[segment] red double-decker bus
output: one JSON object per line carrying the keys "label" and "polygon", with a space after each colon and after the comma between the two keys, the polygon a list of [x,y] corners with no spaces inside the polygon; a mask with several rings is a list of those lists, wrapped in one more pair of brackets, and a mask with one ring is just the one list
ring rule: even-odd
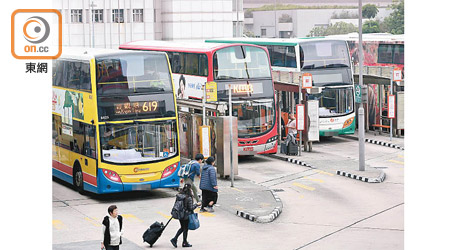
{"label": "red double-decker bus", "polygon": [[246,44],[185,43],[179,43],[163,41],[136,41],[121,45],[119,49],[138,50],[163,51],[167,53],[171,64],[172,73],[178,99],[201,99],[203,95],[201,86],[207,82],[217,82],[217,102],[228,104],[228,86],[231,85],[232,91],[232,113],[238,120],[238,155],[268,154],[277,152],[277,112],[270,63],[267,49],[259,46]]}
{"label": "red double-decker bus", "polygon": [[[398,68],[402,69],[402,73],[404,74],[404,35],[395,35],[384,33],[374,33],[372,34],[363,34],[363,44],[364,62],[364,66],[385,66]],[[359,40],[358,33],[349,33],[351,34],[330,36],[328,37],[347,41],[351,57],[354,64],[358,64],[359,61],[358,56],[358,42]]]}

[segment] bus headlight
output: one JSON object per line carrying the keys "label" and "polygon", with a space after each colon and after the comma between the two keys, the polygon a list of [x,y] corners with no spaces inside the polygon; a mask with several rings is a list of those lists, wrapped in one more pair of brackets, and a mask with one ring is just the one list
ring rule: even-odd
{"label": "bus headlight", "polygon": [[274,137],[269,138],[266,143],[271,143],[277,140],[278,136],[274,136]]}
{"label": "bus headlight", "polygon": [[341,128],[345,128],[348,127],[353,123],[354,119],[354,117],[347,119],[344,123],[343,127]]}
{"label": "bus headlight", "polygon": [[175,172],[178,166],[178,163],[171,165],[165,168],[162,174],[161,178],[164,178],[169,176]]}

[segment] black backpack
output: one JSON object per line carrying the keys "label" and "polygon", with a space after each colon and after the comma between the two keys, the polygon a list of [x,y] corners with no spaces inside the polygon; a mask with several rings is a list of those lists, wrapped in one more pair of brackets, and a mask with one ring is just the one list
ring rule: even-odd
{"label": "black backpack", "polygon": [[187,213],[185,207],[185,201],[186,196],[177,195],[176,198],[176,200],[172,209],[171,214],[173,218],[178,219],[183,219],[187,217]]}

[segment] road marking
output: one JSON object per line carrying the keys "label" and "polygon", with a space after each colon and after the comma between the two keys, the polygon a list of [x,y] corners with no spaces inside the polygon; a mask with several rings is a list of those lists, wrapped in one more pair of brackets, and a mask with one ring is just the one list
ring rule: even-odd
{"label": "road marking", "polygon": [[398,163],[396,164],[404,165],[404,162],[399,161],[395,160],[389,160],[389,162]]}
{"label": "road marking", "polygon": [[93,218],[85,217],[84,219],[96,227],[101,227],[102,225],[97,218]]}
{"label": "road marking", "polygon": [[143,223],[144,221],[135,216],[131,214],[122,214],[122,217],[128,219],[132,220],[136,220]]}
{"label": "road marking", "polygon": [[324,183],[324,180],[312,178],[307,176],[305,177],[304,178],[304,179],[317,182]]}
{"label": "road marking", "polygon": [[52,220],[52,226],[56,229],[60,230],[66,227],[62,221],[58,220]]}
{"label": "road marking", "polygon": [[302,199],[304,198],[304,195],[299,195],[299,198]]}
{"label": "road marking", "polygon": [[215,214],[208,212],[199,212],[199,214],[205,217],[215,217]]}
{"label": "road marking", "polygon": [[398,155],[399,158],[404,158],[404,155]]}
{"label": "road marking", "polygon": [[259,203],[259,206],[262,207],[268,207],[272,205],[269,203]]}
{"label": "road marking", "polygon": [[320,170],[315,169],[314,171],[321,174],[332,176],[334,176],[334,174],[330,173]]}
{"label": "road marking", "polygon": [[292,185],[305,189],[310,191],[314,191],[315,189],[314,187],[310,187],[299,183],[292,183]]}
{"label": "road marking", "polygon": [[231,207],[237,210],[243,210],[245,209],[241,206],[237,205],[234,205]]}
{"label": "road marking", "polygon": [[[166,219],[170,219],[172,217],[170,216],[158,211],[157,213],[162,216],[166,218]],[[178,219],[172,218],[176,220]]]}
{"label": "road marking", "polygon": [[234,190],[242,193],[243,191],[239,189],[232,187],[230,188]]}

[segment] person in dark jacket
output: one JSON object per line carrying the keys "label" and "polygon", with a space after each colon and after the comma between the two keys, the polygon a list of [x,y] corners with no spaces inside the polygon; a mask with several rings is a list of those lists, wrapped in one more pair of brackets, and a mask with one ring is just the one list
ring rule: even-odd
{"label": "person in dark jacket", "polygon": [[194,180],[195,182],[195,176],[201,177],[200,176],[200,167],[201,169],[200,163],[202,163],[204,159],[204,158],[203,154],[200,154],[200,153],[195,156],[195,161],[191,166],[188,177],[183,179],[185,184],[190,184],[193,192],[194,198],[196,201],[197,202],[201,201],[199,199],[197,188],[195,185]]}
{"label": "person in dark jacket", "polygon": [[189,215],[193,213],[194,209],[198,207],[201,203],[194,204],[193,201],[193,196],[191,186],[190,184],[185,184],[182,190],[180,190],[179,194],[176,195],[176,201],[183,200],[183,204],[184,216],[183,218],[178,218],[180,223],[180,228],[177,232],[174,238],[173,237],[170,241],[175,248],[177,247],[177,240],[179,236],[183,233],[183,240],[182,247],[192,247],[192,245],[188,243],[187,239],[188,233]]}
{"label": "person in dark jacket", "polygon": [[[206,160],[206,164],[203,166],[201,175],[200,186],[199,186],[202,191],[202,199],[201,212],[209,211],[210,212],[214,212],[213,205],[217,203],[218,193],[217,178],[215,168],[214,169],[215,158],[211,156]],[[205,206],[207,209],[206,211]]]}

